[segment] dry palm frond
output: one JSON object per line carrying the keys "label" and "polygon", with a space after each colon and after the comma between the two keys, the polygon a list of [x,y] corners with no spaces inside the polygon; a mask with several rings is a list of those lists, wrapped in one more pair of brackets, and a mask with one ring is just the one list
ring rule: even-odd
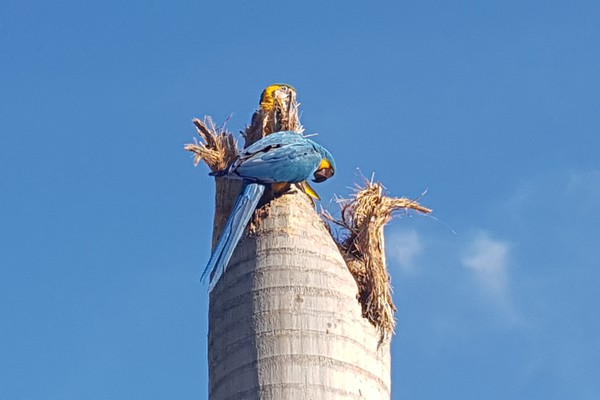
{"label": "dry palm frond", "polygon": [[202,159],[207,164],[211,171],[220,171],[224,169],[238,157],[237,142],[231,133],[227,132],[224,126],[217,127],[211,117],[206,116],[203,121],[196,119],[192,119],[203,142],[200,142],[195,139],[195,143],[185,145],[184,149],[195,153],[194,162],[196,166]]}
{"label": "dry palm frond", "polygon": [[365,187],[358,187],[352,198],[339,201],[341,208],[341,220],[336,220],[330,213],[324,212],[324,217],[330,221],[342,227],[346,234],[342,239],[338,240],[338,244],[350,271],[358,285],[359,292],[357,297],[362,306],[363,314],[374,326],[380,330],[382,342],[394,333],[395,325],[394,313],[396,308],[393,302],[391,285],[385,258],[384,227],[392,218],[395,211],[412,209],[429,214],[432,210],[422,206],[417,201],[404,198],[394,198],[386,196],[382,185],[365,179]]}

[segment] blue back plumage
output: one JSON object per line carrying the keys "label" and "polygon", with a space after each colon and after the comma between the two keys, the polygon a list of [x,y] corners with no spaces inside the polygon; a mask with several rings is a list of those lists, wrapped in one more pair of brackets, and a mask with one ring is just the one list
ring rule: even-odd
{"label": "blue back plumage", "polygon": [[282,131],[268,135],[242,151],[238,159],[229,166],[224,176],[236,179],[245,179],[256,182],[268,183],[283,182],[296,183],[308,179],[318,168],[321,162],[325,157],[334,167],[335,163],[331,153],[321,146],[297,133],[290,131]]}

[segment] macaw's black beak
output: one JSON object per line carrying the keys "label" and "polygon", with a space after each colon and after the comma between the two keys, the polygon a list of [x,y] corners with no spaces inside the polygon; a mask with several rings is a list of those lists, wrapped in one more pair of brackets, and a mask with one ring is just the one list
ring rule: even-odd
{"label": "macaw's black beak", "polygon": [[317,183],[323,182],[324,181],[330,178],[334,175],[335,170],[334,172],[333,168],[323,168],[318,170],[313,174],[313,178],[312,180]]}

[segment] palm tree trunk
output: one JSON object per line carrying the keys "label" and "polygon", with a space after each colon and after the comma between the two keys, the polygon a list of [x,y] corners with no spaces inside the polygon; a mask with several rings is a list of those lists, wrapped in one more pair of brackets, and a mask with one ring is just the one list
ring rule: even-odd
{"label": "palm tree trunk", "polygon": [[211,400],[256,399],[271,400],[294,399],[320,400],[355,399],[390,399],[390,355],[389,342],[379,344],[380,334],[362,315],[361,306],[357,300],[357,286],[327,229],[304,193],[281,195],[262,209],[253,234],[242,239],[233,256],[226,272],[210,295],[209,320],[209,391]]}

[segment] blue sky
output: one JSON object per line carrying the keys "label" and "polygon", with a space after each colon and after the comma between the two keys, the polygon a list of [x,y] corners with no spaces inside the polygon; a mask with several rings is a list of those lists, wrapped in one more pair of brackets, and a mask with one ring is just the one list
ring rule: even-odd
{"label": "blue sky", "polygon": [[[80,2],[4,1],[0,6],[0,349],[0,399],[197,399],[206,396],[207,292],[197,280],[209,256],[214,189],[205,167],[196,168],[181,147],[195,136],[191,118],[211,115],[220,123],[233,113],[228,126],[237,132],[247,124],[265,85],[282,81],[295,85],[303,106],[302,122],[335,155],[339,173],[318,190],[324,199],[347,195],[361,172],[369,177],[373,171],[393,195],[415,197],[428,190],[421,203],[434,208],[436,219],[415,215],[394,220],[387,229],[388,255],[398,309],[398,330],[393,342],[393,399],[596,399],[600,397],[600,248],[598,244],[600,189],[600,3],[593,1],[541,1],[295,2]],[[322,204],[335,212],[335,205],[325,200]]]}

